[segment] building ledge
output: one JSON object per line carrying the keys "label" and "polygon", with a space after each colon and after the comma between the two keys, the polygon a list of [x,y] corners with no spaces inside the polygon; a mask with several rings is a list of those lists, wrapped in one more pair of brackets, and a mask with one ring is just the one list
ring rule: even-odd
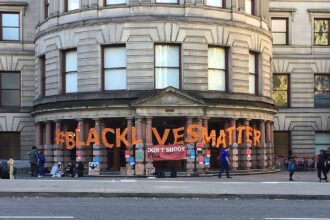
{"label": "building ledge", "polygon": [[294,8],[270,8],[270,10],[269,8],[270,12],[291,12],[292,13],[298,11]]}
{"label": "building ledge", "polygon": [[23,2],[0,2],[0,6],[21,6],[26,7],[28,4],[29,3]]}

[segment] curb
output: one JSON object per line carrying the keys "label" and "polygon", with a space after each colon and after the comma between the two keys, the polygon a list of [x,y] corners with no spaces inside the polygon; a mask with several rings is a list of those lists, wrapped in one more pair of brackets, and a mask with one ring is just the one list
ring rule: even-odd
{"label": "curb", "polygon": [[12,198],[33,197],[56,198],[62,197],[67,198],[160,198],[184,198],[207,199],[262,199],[262,200],[266,199],[275,200],[273,199],[292,200],[330,200],[330,195],[299,195],[265,194],[198,194],[190,193],[192,194],[182,193],[156,193],[158,194],[150,193],[110,193],[88,192],[0,192],[0,198]]}

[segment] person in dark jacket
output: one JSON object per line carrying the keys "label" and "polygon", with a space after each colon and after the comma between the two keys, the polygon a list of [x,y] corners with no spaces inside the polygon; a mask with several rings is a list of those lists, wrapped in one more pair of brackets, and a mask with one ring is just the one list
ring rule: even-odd
{"label": "person in dark jacket", "polygon": [[31,175],[32,177],[36,177],[38,172],[38,165],[37,167],[38,160],[38,156],[37,149],[34,145],[29,153],[29,157],[31,168]]}
{"label": "person in dark jacket", "polygon": [[230,176],[229,163],[230,165],[229,158],[228,148],[226,149],[222,149],[220,154],[219,156],[221,164],[221,168],[219,172],[218,177],[221,178],[221,176],[224,170],[226,171],[226,174],[227,178],[233,178]]}
{"label": "person in dark jacket", "polygon": [[288,168],[287,166],[289,173],[289,181],[294,181],[293,178],[292,178],[295,171],[295,159],[293,154],[291,150],[290,150],[288,154]]}
{"label": "person in dark jacket", "polygon": [[46,161],[44,155],[43,155],[41,150],[38,150],[38,177],[43,177],[44,175],[44,166]]}
{"label": "person in dark jacket", "polygon": [[324,150],[321,150],[319,156],[317,166],[319,182],[323,181],[322,180],[322,174],[321,174],[322,172],[324,176],[324,180],[327,182],[328,182],[327,177],[327,156]]}

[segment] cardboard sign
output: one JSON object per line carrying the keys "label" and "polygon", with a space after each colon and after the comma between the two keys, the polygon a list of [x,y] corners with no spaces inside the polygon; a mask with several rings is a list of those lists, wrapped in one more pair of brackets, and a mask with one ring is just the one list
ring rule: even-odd
{"label": "cardboard sign", "polygon": [[186,159],[187,149],[186,151],[186,146],[182,145],[155,145],[153,146],[147,146],[146,151],[146,160],[149,161],[158,161],[177,160],[181,160]]}
{"label": "cardboard sign", "polygon": [[210,150],[206,150],[205,152],[206,156],[210,158],[211,156],[211,151]]}
{"label": "cardboard sign", "polygon": [[209,164],[210,166],[209,158],[210,157],[204,157],[204,164],[208,166]]}
{"label": "cardboard sign", "polygon": [[133,156],[132,155],[129,159],[130,166],[134,166],[135,164],[135,160]]}
{"label": "cardboard sign", "polygon": [[204,157],[203,156],[199,156],[198,159],[199,164],[204,164]]}
{"label": "cardboard sign", "polygon": [[96,176],[100,174],[100,163],[98,162],[89,162],[89,170],[88,174],[94,176]]}
{"label": "cardboard sign", "polygon": [[136,149],[135,154],[136,162],[143,162],[144,160],[144,151],[141,149],[137,150]]}
{"label": "cardboard sign", "polygon": [[248,154],[246,155],[251,155],[252,154],[252,150],[251,149],[247,149],[246,153]]}
{"label": "cardboard sign", "polygon": [[125,153],[125,158],[127,159],[131,156],[131,152],[128,150],[126,150]]}
{"label": "cardboard sign", "polygon": [[191,149],[190,152],[190,157],[191,159],[195,159],[196,155],[195,150]]}

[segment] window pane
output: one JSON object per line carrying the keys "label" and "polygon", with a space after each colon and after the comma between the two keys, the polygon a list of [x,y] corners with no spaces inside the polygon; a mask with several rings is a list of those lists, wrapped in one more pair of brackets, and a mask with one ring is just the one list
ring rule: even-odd
{"label": "window pane", "polygon": [[104,86],[105,90],[124,90],[127,88],[126,83],[126,70],[106,70],[105,73],[104,77],[104,81],[105,85]]}
{"label": "window pane", "polygon": [[77,70],[77,51],[68,51],[70,52],[66,52],[65,57],[65,72],[76,72]]}
{"label": "window pane", "polygon": [[315,33],[314,36],[314,41],[315,45],[328,45],[328,33]]}
{"label": "window pane", "polygon": [[286,32],[287,30],[287,20],[283,19],[273,19],[271,20],[272,24],[272,31],[275,32]]}
{"label": "window pane", "polygon": [[80,8],[80,0],[68,0],[68,11],[75,10]]}
{"label": "window pane", "polygon": [[119,68],[126,67],[126,48],[124,47],[114,47],[112,48],[105,48],[104,51],[104,67],[107,68]]}
{"label": "window pane", "polygon": [[206,0],[206,5],[218,7],[223,7],[222,2],[222,0]]}
{"label": "window pane", "polygon": [[126,4],[127,3],[126,0],[107,0],[106,3],[107,5],[118,4]]}
{"label": "window pane", "polygon": [[222,48],[212,47],[208,49],[208,68],[217,69],[225,69],[225,49]]}
{"label": "window pane", "polygon": [[21,102],[21,94],[20,90],[2,90],[2,102],[2,106],[20,106]]}
{"label": "window pane", "polygon": [[156,67],[179,67],[179,48],[178,46],[164,45],[156,45]]}
{"label": "window pane", "polygon": [[252,15],[252,0],[245,0],[245,12]]}
{"label": "window pane", "polygon": [[255,83],[256,85],[255,79],[255,75],[251,75],[250,73],[249,78],[249,93],[251,94],[255,94],[255,90],[256,92],[255,87]]}
{"label": "window pane", "polygon": [[78,87],[77,83],[78,84],[77,74],[75,71],[74,73],[70,72],[72,73],[67,73],[66,76],[66,93],[73,93],[77,92],[78,88]]}
{"label": "window pane", "polygon": [[159,68],[157,68],[156,71],[156,89],[161,89],[171,86],[179,89],[179,70],[177,69]]}
{"label": "window pane", "polygon": [[323,33],[328,32],[328,20],[314,20],[314,32]]}
{"label": "window pane", "polygon": [[256,56],[255,54],[251,54],[250,52],[249,57],[249,73],[255,73],[256,71]]}
{"label": "window pane", "polygon": [[273,90],[287,90],[288,88],[288,76],[284,75],[274,75],[273,78]]}
{"label": "window pane", "polygon": [[178,3],[177,0],[156,0],[156,3],[170,3],[177,4]]}
{"label": "window pane", "polygon": [[288,106],[288,98],[287,91],[273,91],[272,97],[274,101],[274,104],[279,107],[284,107]]}
{"label": "window pane", "polygon": [[20,89],[20,74],[18,73],[2,73],[1,76],[1,88],[4,89]]}
{"label": "window pane", "polygon": [[225,91],[225,84],[226,86],[225,79],[225,71],[217,70],[209,70],[208,73],[208,89],[211,90]]}
{"label": "window pane", "polygon": [[314,103],[315,107],[329,107],[330,105],[330,76],[328,75],[315,75],[315,86]]}
{"label": "window pane", "polygon": [[286,39],[286,33],[272,33],[273,39],[273,44],[281,45],[285,45],[287,44]]}
{"label": "window pane", "polygon": [[11,27],[19,27],[19,15],[17,14],[2,14],[2,26]]}
{"label": "window pane", "polygon": [[3,29],[3,34],[2,36],[3,40],[19,40],[19,28],[3,28],[2,31]]}

